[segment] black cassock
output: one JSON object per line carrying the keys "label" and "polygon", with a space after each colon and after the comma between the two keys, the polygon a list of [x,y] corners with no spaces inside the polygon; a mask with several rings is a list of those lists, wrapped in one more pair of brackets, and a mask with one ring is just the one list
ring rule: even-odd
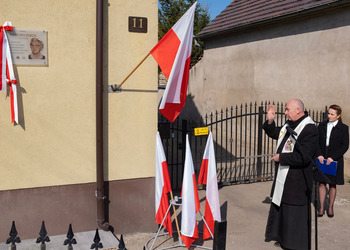
{"label": "black cassock", "polygon": [[[290,134],[286,133],[277,151],[280,155],[280,164],[284,166],[289,166],[289,169],[284,186],[284,189],[280,206],[273,203],[271,204],[265,233],[265,241],[278,241],[284,249],[289,249],[306,250],[311,249],[311,200],[313,176],[313,163],[309,159],[315,159],[318,148],[318,132],[315,124],[307,124],[298,136],[293,152],[289,153],[282,153],[282,150]],[[275,123],[268,125],[266,121],[263,127],[268,136],[274,139],[278,139],[279,133],[282,127],[276,127]],[[306,115],[294,122],[287,121],[291,128],[295,129],[300,122],[308,116]]]}

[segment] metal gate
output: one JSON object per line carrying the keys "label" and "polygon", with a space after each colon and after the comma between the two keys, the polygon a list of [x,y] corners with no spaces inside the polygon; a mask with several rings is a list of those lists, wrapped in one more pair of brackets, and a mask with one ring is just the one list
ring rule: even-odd
{"label": "metal gate", "polygon": [[[275,150],[276,142],[270,138],[263,132],[262,125],[266,119],[267,107],[269,103],[266,102],[259,105],[252,103],[229,108],[209,114],[199,121],[182,120],[180,115],[172,125],[168,122],[160,119],[159,124],[159,130],[162,140],[168,164],[171,182],[173,190],[180,190],[182,183],[185,153],[186,151],[186,134],[188,134],[190,143],[195,172],[198,177],[205,148],[207,136],[194,136],[194,128],[197,127],[207,126],[213,135],[217,168],[218,185],[228,185],[261,181],[272,180],[274,173],[274,165],[271,161],[271,156]],[[276,103],[276,122],[279,127],[285,123],[285,109],[284,104]],[[324,111],[307,111],[316,124],[326,118],[327,107]]]}

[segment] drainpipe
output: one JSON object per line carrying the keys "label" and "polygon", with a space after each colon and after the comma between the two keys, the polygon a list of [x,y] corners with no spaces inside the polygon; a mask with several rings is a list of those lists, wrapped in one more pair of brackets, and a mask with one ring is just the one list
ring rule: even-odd
{"label": "drainpipe", "polygon": [[104,176],[103,145],[103,0],[96,0],[96,174],[97,178],[96,183],[97,188],[96,192],[97,206],[97,223],[100,228],[107,231],[109,230],[109,224],[106,220],[105,207],[106,202],[106,198],[104,184]]}

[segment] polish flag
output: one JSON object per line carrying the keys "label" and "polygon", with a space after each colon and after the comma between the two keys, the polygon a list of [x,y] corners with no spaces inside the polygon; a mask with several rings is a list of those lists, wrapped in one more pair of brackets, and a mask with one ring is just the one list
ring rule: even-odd
{"label": "polish flag", "polygon": [[1,79],[0,90],[6,92],[6,85],[10,85],[10,98],[11,108],[12,124],[14,121],[18,124],[18,115],[17,94],[17,89],[16,87],[17,81],[16,81],[13,69],[11,53],[9,44],[7,36],[5,31],[11,31],[13,30],[11,22],[5,22],[3,26],[0,26],[0,70]]}
{"label": "polish flag", "polygon": [[[163,226],[167,229],[170,237],[171,237],[173,231],[172,226],[171,216],[169,211],[165,219],[164,218],[169,207],[168,196],[167,194],[172,190],[169,175],[168,168],[161,139],[158,131],[157,133],[156,140],[156,160],[155,191],[155,205],[156,215],[155,219],[156,223]],[[164,219],[163,225],[162,223]]]}
{"label": "polish flag", "polygon": [[210,132],[208,137],[204,154],[201,166],[200,174],[198,179],[198,183],[206,184],[206,197],[205,214],[204,218],[212,234],[208,230],[208,229],[204,224],[203,233],[203,239],[207,239],[212,237],[214,230],[214,222],[216,221],[220,222],[221,220],[220,208],[218,188],[217,179],[215,154],[212,133]]}
{"label": "polish flag", "polygon": [[150,52],[160,67],[164,75],[168,78],[168,82],[159,108],[161,114],[171,122],[175,120],[184,106],[186,99],[187,87],[191,57],[193,33],[194,14],[197,2],[196,1],[177,22],[164,36],[155,46]]}
{"label": "polish flag", "polygon": [[200,209],[200,205],[194,169],[190,146],[189,144],[188,133],[186,136],[186,152],[184,170],[183,176],[182,193],[182,205],[181,238],[186,247],[189,248],[195,239],[199,238],[197,225],[196,214]]}

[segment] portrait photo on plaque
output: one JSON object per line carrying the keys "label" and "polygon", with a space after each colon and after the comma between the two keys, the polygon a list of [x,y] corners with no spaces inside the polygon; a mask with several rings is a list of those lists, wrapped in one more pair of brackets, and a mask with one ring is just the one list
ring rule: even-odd
{"label": "portrait photo on plaque", "polygon": [[7,33],[10,47],[12,56],[13,64],[20,65],[47,65],[47,32],[43,30],[31,30],[27,29],[13,28],[13,31]]}

